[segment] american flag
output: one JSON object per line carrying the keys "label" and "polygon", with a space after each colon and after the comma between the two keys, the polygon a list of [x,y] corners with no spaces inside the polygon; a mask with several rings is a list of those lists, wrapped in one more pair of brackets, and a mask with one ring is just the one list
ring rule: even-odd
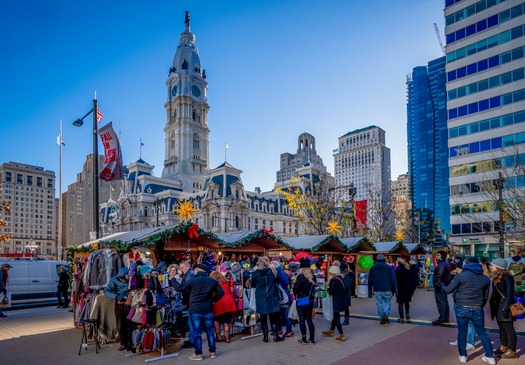
{"label": "american flag", "polygon": [[97,106],[97,121],[100,125],[100,123],[103,117],[103,115],[99,108]]}

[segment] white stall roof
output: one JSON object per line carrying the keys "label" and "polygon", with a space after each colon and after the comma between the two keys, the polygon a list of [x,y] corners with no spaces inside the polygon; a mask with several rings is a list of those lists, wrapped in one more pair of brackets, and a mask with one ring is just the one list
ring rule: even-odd
{"label": "white stall roof", "polygon": [[318,245],[329,237],[329,235],[316,235],[314,236],[307,236],[287,237],[281,238],[285,243],[297,250],[310,250],[314,247]]}
{"label": "white stall roof", "polygon": [[246,230],[244,231],[238,231],[226,232],[217,234],[220,240],[221,240],[227,243],[231,243],[236,242],[243,239],[245,237],[246,237],[255,232],[257,232],[257,230]]}
{"label": "white stall roof", "polygon": [[138,242],[142,241],[158,233],[174,227],[174,226],[162,226],[158,227],[154,227],[141,230],[134,231],[120,232],[109,235],[80,245],[82,247],[92,245],[96,242],[111,241],[120,241],[123,243],[131,243],[135,241]]}
{"label": "white stall roof", "polygon": [[378,252],[390,252],[394,247],[400,243],[401,242],[395,241],[393,242],[374,242],[373,244]]}

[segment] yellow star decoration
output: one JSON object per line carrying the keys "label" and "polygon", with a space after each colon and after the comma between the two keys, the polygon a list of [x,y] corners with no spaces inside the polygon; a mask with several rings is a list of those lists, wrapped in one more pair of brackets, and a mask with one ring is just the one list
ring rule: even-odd
{"label": "yellow star decoration", "polygon": [[400,231],[399,231],[397,232],[396,233],[396,237],[395,235],[396,241],[403,241],[405,237],[404,238],[404,233]]}
{"label": "yellow star decoration", "polygon": [[336,234],[340,232],[343,228],[343,227],[336,222],[334,221],[330,221],[328,224],[327,230],[329,234]]}
{"label": "yellow star decoration", "polygon": [[179,214],[178,215],[179,219],[182,220],[187,221],[193,219],[193,213],[197,212],[199,210],[194,209],[191,201],[188,201],[184,200],[183,202],[179,202],[179,207],[175,209],[174,208],[174,212]]}

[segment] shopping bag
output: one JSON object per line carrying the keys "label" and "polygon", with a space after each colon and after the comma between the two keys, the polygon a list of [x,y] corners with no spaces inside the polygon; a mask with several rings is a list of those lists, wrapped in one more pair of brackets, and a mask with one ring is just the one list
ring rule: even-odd
{"label": "shopping bag", "polygon": [[329,295],[327,297],[322,299],[323,314],[324,318],[328,321],[332,321],[333,317],[333,312],[332,297],[333,296]]}
{"label": "shopping bag", "polygon": [[296,320],[300,319],[298,317],[296,305],[296,301],[294,299],[291,304],[288,313],[288,318],[291,320]]}
{"label": "shopping bag", "polygon": [[249,308],[255,311],[256,311],[256,303],[255,292],[255,288],[252,288],[247,291],[249,295]]}
{"label": "shopping bag", "polygon": [[0,293],[0,307],[3,308],[7,308],[11,307],[11,296],[12,296],[11,292],[7,292],[7,294]]}

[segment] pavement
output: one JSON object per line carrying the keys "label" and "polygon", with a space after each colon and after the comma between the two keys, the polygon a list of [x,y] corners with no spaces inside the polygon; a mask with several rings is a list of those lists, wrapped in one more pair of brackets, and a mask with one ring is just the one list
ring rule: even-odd
{"label": "pavement", "polygon": [[[427,365],[459,364],[457,348],[448,344],[458,336],[454,324],[435,327],[429,324],[437,315],[433,292],[418,288],[411,305],[412,324],[399,324],[395,322],[397,318],[397,305],[394,298],[390,324],[381,325],[377,318],[374,299],[352,299],[350,326],[343,326],[347,339],[344,343],[322,335],[321,331],[328,329],[330,324],[319,314],[314,320],[316,328],[316,345],[301,345],[296,341],[301,337],[298,325],[293,329],[297,335],[279,343],[263,343],[261,336],[243,340],[237,335],[233,336],[231,344],[217,343],[217,359],[210,359],[205,339],[203,349],[206,363],[255,365],[274,364],[328,364],[341,365],[349,363],[363,365],[385,363],[389,365],[420,363]],[[142,354],[126,357],[126,352],[117,352],[118,344],[112,343],[102,345],[102,349],[96,355],[94,345],[90,345],[78,355],[82,331],[74,327],[71,313],[64,309],[58,309],[54,306],[4,311],[9,316],[0,320],[0,361],[1,365],[70,364],[142,364],[160,354]],[[525,365],[525,319],[515,321],[515,327],[518,331],[518,359],[497,360],[503,365]],[[155,361],[156,364],[187,364],[194,363],[187,358],[194,352],[189,349],[182,349],[178,356]],[[469,352],[468,364],[487,364],[481,360],[484,353],[478,340],[474,351]],[[486,316],[486,325],[495,348],[499,345],[497,325]]]}

